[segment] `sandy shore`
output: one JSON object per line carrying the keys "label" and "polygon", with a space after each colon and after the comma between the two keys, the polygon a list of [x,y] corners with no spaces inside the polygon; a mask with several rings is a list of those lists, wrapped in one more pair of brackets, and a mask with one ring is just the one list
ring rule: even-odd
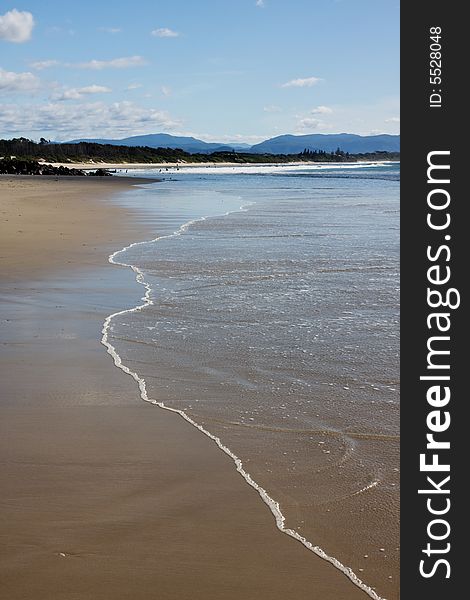
{"label": "sandy shore", "polygon": [[[192,163],[181,162],[143,163],[94,163],[87,162],[83,163],[48,163],[55,167],[63,166],[65,167],[86,170],[95,170],[99,168],[106,169],[125,169],[129,170],[140,169],[154,169],[158,171],[160,169],[182,167],[188,168],[195,167],[225,167],[240,166],[240,163],[224,162],[210,163],[212,162]],[[253,164],[253,166],[270,166],[265,163],[261,163],[259,164]],[[250,164],[241,166],[250,166]]]}
{"label": "sandy shore", "polygon": [[[129,189],[130,185],[150,181],[141,179],[117,177],[94,178],[74,177],[44,177],[39,181],[31,176],[10,176],[0,175],[1,202],[0,207],[0,278],[14,279],[39,273],[46,273],[72,265],[83,267],[103,259],[96,255],[98,245],[106,245],[114,249],[113,243],[128,240],[135,230],[129,223],[127,211],[109,203],[97,201],[117,192]],[[144,230],[140,235],[146,236]]]}
{"label": "sandy shore", "polygon": [[275,599],[352,600],[368,597],[336,569],[278,531],[268,508],[236,472],[232,461],[209,440],[179,417],[142,402],[132,379],[115,368],[100,341],[103,319],[116,309],[136,304],[141,293],[131,272],[108,264],[107,254],[129,242],[147,238],[158,229],[158,222],[147,222],[110,202],[110,194],[131,188],[127,180],[44,179],[5,177],[0,178],[1,335],[0,356],[0,485],[2,489],[0,592],[8,600],[138,600],[142,599],[177,600]]}
{"label": "sandy shore", "polygon": [[[337,163],[312,161],[312,162],[305,161],[284,163],[248,163],[226,162],[209,162],[189,163],[182,161],[177,163],[173,162],[155,163],[92,163],[88,162],[84,163],[49,163],[56,168],[61,166],[84,170],[95,170],[99,168],[114,170],[112,169],[129,170],[141,169],[152,170],[168,169],[183,168],[202,168],[243,167],[251,167],[255,168],[259,167],[286,166],[292,167],[299,166],[307,167],[313,165],[322,165],[326,167],[339,164],[356,164],[354,163]],[[360,162],[388,163],[394,161],[375,161],[365,160]]]}

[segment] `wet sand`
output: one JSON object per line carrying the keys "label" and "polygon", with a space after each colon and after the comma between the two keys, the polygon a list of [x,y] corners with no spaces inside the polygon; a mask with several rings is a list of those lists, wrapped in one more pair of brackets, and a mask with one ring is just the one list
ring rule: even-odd
{"label": "wet sand", "polygon": [[[164,171],[167,170],[174,173],[175,169],[180,168],[188,169],[195,168],[216,168],[233,167],[237,168],[244,167],[252,167],[253,169],[261,167],[270,167],[275,166],[279,167],[286,166],[292,167],[297,166],[306,167],[314,165],[317,166],[320,164],[326,166],[331,165],[330,162],[321,163],[317,161],[291,161],[287,163],[280,163],[276,162],[270,163],[211,162],[186,162],[183,160],[178,162],[146,163],[124,163],[88,162],[66,163],[48,163],[55,167],[62,167],[78,169],[86,171],[93,171],[99,168],[113,170],[140,170],[155,171],[157,176],[160,170]],[[353,162],[371,162],[366,160],[363,161],[359,160]],[[394,162],[392,161],[381,161],[384,162]]]}
{"label": "wet sand", "polygon": [[161,599],[277,599],[352,600],[368,597],[340,572],[276,529],[270,510],[236,472],[232,461],[209,440],[177,416],[142,402],[133,380],[115,367],[100,342],[103,319],[115,310],[136,304],[141,294],[131,271],[111,266],[106,260],[110,252],[130,242],[151,237],[159,225],[111,204],[110,194],[128,189],[135,181],[1,177],[0,182],[1,331],[0,360],[0,485],[2,489],[0,594],[10,600]]}
{"label": "wet sand", "polygon": [[[99,202],[98,199],[106,199],[112,193],[126,190],[133,184],[138,184],[147,180],[116,177],[91,178],[79,177],[52,177],[10,176],[0,175],[0,192],[1,196],[0,213],[0,276],[5,280],[20,279],[38,273],[49,273],[53,270],[64,269],[71,265],[82,267],[102,260],[102,254],[95,256],[99,245],[113,247],[114,242],[125,241],[134,233],[135,227],[127,223],[128,212],[107,202]],[[137,235],[145,235],[145,230]]]}

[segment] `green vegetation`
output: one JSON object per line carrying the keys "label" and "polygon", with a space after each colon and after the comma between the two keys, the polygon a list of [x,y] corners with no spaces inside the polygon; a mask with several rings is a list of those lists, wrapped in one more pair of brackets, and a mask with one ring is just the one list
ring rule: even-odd
{"label": "green vegetation", "polygon": [[0,158],[11,157],[23,160],[44,160],[49,162],[70,163],[84,162],[123,163],[146,163],[150,164],[169,163],[220,163],[227,162],[243,164],[254,163],[284,163],[304,161],[309,162],[351,162],[377,160],[399,160],[399,153],[379,152],[360,154],[351,154],[343,152],[339,148],[334,152],[319,151],[306,149],[298,154],[257,154],[245,152],[227,151],[216,152],[209,154],[190,154],[180,149],[162,148],[154,148],[138,146],[125,146],[84,142],[60,144],[49,142],[42,138],[39,143],[25,138],[17,138],[10,140],[0,140]]}

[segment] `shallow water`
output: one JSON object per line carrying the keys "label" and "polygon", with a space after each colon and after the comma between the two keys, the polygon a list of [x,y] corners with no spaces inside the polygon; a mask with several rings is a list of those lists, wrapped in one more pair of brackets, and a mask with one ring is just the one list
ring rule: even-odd
{"label": "shallow water", "polygon": [[134,246],[114,256],[116,261],[132,265],[142,271],[153,304],[140,311],[128,312],[112,317],[108,336],[124,364],[146,381],[148,397],[180,410],[213,435],[242,460],[245,471],[278,503],[288,526],[351,569],[380,595],[391,599],[398,596],[398,458],[399,382],[398,378],[399,294],[399,172],[397,164],[358,168],[272,169],[237,174],[229,170],[183,170],[166,176],[166,180],[122,196],[120,202],[144,207],[158,215],[158,240]]}

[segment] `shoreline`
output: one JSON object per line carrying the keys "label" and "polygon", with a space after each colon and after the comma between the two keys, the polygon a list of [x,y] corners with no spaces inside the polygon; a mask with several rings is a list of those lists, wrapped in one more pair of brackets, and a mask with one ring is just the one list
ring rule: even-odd
{"label": "shoreline", "polygon": [[[104,181],[90,180],[66,183],[45,181],[37,177],[26,192],[10,186],[22,181],[15,176],[9,186],[3,177],[0,184],[3,214],[5,188],[11,203],[7,229],[11,240],[18,238],[18,220],[28,225],[30,248],[21,240],[2,257],[7,266],[2,304],[5,332],[2,350],[2,456],[2,481],[6,487],[4,566],[5,593],[12,599],[49,598],[56,586],[77,598],[93,598],[95,586],[100,586],[102,598],[148,598],[157,584],[162,598],[258,598],[260,593],[280,600],[290,596],[311,598],[313,588],[322,600],[366,598],[366,594],[346,579],[338,570],[277,531],[268,511],[251,489],[242,482],[228,458],[214,448],[213,442],[176,416],[164,411],[149,413],[154,408],[141,401],[134,381],[116,369],[102,348],[97,327],[113,309],[137,304],[139,293],[131,270],[115,269],[105,260],[112,249],[143,236],[155,236],[156,222],[144,230],[142,220],[109,202],[108,196],[126,185],[97,193]],[[28,262],[38,241],[45,253],[34,256],[34,268]],[[80,218],[76,200],[86,195]],[[47,217],[38,221],[38,200]],[[8,376],[14,367],[19,374],[14,381]],[[36,237],[46,224],[48,235]],[[88,198],[89,184],[97,186]]]}
{"label": "shoreline", "polygon": [[[335,557],[330,555],[294,530],[285,526],[286,518],[281,509],[279,502],[272,498],[266,490],[256,482],[244,466],[243,461],[218,437],[210,432],[203,426],[194,420],[183,410],[167,406],[162,402],[148,397],[146,381],[124,363],[116,349],[109,341],[108,332],[112,327],[112,321],[117,316],[142,310],[154,303],[150,296],[151,288],[145,279],[145,273],[134,265],[115,260],[115,257],[133,246],[158,241],[158,237],[151,240],[140,242],[134,242],[110,255],[109,263],[130,269],[134,272],[137,283],[145,287],[145,294],[136,306],[113,313],[106,318],[103,325],[101,342],[106,348],[113,360],[115,366],[134,379],[139,388],[140,396],[143,401],[180,417],[214,442],[220,450],[233,460],[236,470],[249,486],[253,488],[272,513],[276,526],[280,532],[294,539],[318,557],[334,566],[356,586],[374,600],[384,600],[374,589],[361,580],[351,568],[346,566]],[[182,234],[190,225],[207,217],[189,221],[181,225],[178,231],[168,237],[173,237]]]}
{"label": "shoreline", "polygon": [[206,168],[240,167],[244,168],[251,167],[255,168],[276,166],[281,168],[285,166],[293,167],[298,166],[310,166],[317,165],[325,167],[343,165],[356,165],[364,163],[383,164],[397,163],[400,161],[379,161],[363,160],[365,161],[335,162],[303,161],[280,163],[251,163],[229,162],[209,162],[189,163],[185,162],[147,163],[104,163],[100,162],[92,163],[52,163],[46,162],[54,167],[66,167],[84,170],[95,170],[99,168],[103,169],[132,170],[172,168]]}

